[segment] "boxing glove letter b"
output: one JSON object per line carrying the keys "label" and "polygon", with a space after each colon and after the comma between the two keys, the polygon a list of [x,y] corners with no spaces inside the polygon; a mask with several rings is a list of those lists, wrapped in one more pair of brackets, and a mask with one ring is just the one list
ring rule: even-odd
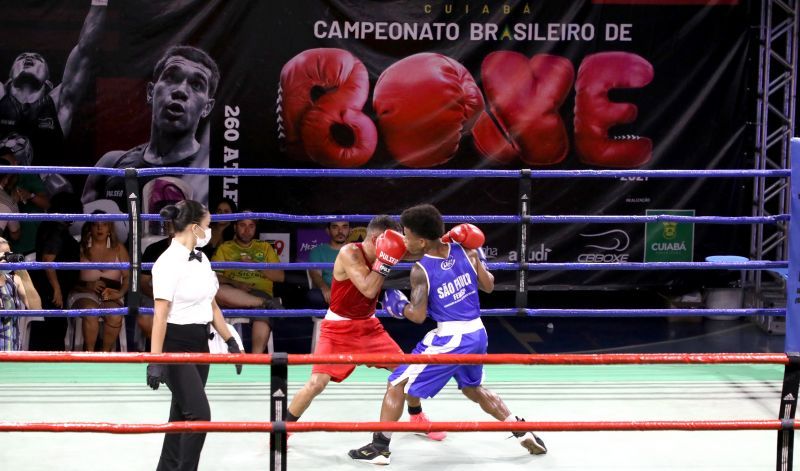
{"label": "boxing glove letter b", "polygon": [[377,131],[373,122],[361,111],[368,98],[369,82],[367,70],[361,61],[346,50],[332,48],[320,48],[303,51],[285,64],[281,72],[278,106],[279,137],[283,138],[287,152],[294,158],[310,159],[322,165],[330,167],[355,167],[366,163],[372,156],[377,144]]}
{"label": "boxing glove letter b", "polygon": [[484,104],[481,92],[467,69],[458,62],[441,54],[429,53],[419,53],[401,60],[390,66],[381,74],[375,86],[373,104],[377,116],[380,133],[388,151],[400,164],[410,167],[421,168],[431,167],[443,164],[452,158],[458,149],[462,135],[469,133],[479,112],[483,110]]}

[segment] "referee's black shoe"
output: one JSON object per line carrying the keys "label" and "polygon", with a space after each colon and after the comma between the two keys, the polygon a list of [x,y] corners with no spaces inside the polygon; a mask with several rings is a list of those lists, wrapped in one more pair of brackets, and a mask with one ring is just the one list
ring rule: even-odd
{"label": "referee's black shoe", "polygon": [[374,443],[370,443],[356,450],[351,450],[347,453],[351,458],[357,461],[367,463],[378,465],[386,465],[390,464],[390,456],[391,452],[387,449],[379,449]]}

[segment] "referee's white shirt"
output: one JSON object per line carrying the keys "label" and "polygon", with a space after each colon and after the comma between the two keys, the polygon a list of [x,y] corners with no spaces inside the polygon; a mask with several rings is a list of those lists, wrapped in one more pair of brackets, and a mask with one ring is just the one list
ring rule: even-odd
{"label": "referee's white shirt", "polygon": [[173,239],[170,246],[156,261],[152,269],[153,289],[154,299],[170,300],[171,306],[167,319],[167,323],[178,324],[203,324],[211,322],[213,318],[211,303],[219,287],[218,280],[211,268],[208,258],[203,254],[202,261],[193,260],[189,261],[190,252],[184,245]]}

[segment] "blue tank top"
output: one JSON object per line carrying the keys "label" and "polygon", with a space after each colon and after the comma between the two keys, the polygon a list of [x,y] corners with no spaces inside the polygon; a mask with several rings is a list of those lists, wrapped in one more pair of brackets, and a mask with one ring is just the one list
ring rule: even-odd
{"label": "blue tank top", "polygon": [[480,317],[480,309],[477,274],[463,248],[458,244],[450,243],[450,254],[446,259],[425,255],[416,264],[424,270],[428,280],[428,313],[436,322],[451,321],[467,321]]}

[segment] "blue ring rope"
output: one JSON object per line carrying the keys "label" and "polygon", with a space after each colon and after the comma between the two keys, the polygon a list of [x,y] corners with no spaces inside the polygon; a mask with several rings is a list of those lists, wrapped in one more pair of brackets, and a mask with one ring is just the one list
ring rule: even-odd
{"label": "blue ring rope", "polygon": [[[498,262],[486,264],[490,270],[518,270],[524,267],[527,271],[606,270],[619,271],[644,270],[767,270],[788,268],[788,261],[750,261],[746,262],[717,263],[713,262],[629,262],[607,263],[518,263]],[[126,262],[21,262],[4,264],[3,267],[12,270],[62,269],[67,270],[97,269],[102,270],[126,270],[130,268],[130,264]],[[314,262],[302,263],[295,262],[283,263],[228,262],[211,262],[212,269],[221,269],[262,270],[266,269],[291,270],[325,269],[333,267],[333,263],[318,263]],[[402,270],[410,270],[413,263],[399,263],[396,268]],[[143,263],[140,267],[144,270],[152,270],[153,263]]]}
{"label": "blue ring rope", "polygon": [[781,169],[767,170],[740,169],[710,170],[443,170],[421,169],[287,169],[199,168],[162,167],[158,168],[136,169],[139,177],[152,177],[170,175],[248,176],[267,177],[328,177],[351,178],[521,178],[527,174],[530,178],[551,179],[576,178],[616,178],[625,177],[670,178],[744,178],[767,177],[786,178],[790,177],[790,171]]}
{"label": "blue ring rope", "polygon": [[[600,223],[631,223],[670,222],[720,224],[774,224],[787,221],[791,218],[788,214],[761,217],[745,216],[686,216],[661,214],[663,215],[536,215],[522,217],[515,215],[451,215],[443,216],[444,221],[450,223],[468,222],[473,223],[508,223],[517,224],[524,221],[533,224]],[[212,221],[234,221],[244,219],[260,219],[284,222],[307,223],[321,223],[345,220],[356,222],[369,222],[375,215],[296,215],[266,212],[245,212],[225,215],[212,215]],[[0,220],[39,221],[128,221],[128,214],[75,214],[53,213],[0,213]],[[159,214],[141,214],[141,221],[159,221],[164,219]],[[395,215],[394,218],[399,219],[399,215]]]}
{"label": "blue ring rope", "polygon": [[[717,224],[773,224],[790,220],[790,216],[786,214],[759,217],[747,216],[688,216],[660,214],[656,215],[536,215],[522,217],[517,215],[443,215],[444,222],[453,223],[468,222],[473,223],[502,223],[517,224],[524,221],[533,224],[594,223],[628,223],[673,222]],[[235,221],[243,219],[260,219],[285,222],[304,223],[322,223],[346,220],[353,222],[369,222],[375,215],[350,214],[346,215],[295,215],[282,213],[262,212],[243,212],[234,214],[212,215],[211,221]],[[158,214],[142,214],[141,218],[145,221],[157,221],[162,219]],[[399,219],[399,215],[392,215],[394,219]],[[0,221],[4,215],[0,213]]]}
{"label": "blue ring rope", "polygon": [[[626,177],[661,178],[788,178],[791,171],[782,169],[761,170],[747,169],[697,170],[532,170],[486,170],[482,169],[466,170],[400,169],[279,169],[271,168],[257,169],[160,167],[156,168],[133,169],[138,177],[153,177],[171,175],[244,176],[285,177],[402,178],[521,178],[527,175],[531,178],[551,179],[572,178],[615,178]],[[95,175],[124,177],[127,169],[122,169],[99,167],[32,166],[9,166],[3,172],[14,174],[62,174]]]}
{"label": "blue ring rope", "polygon": [[[513,315],[524,315],[530,317],[656,317],[673,316],[678,317],[701,316],[767,316],[776,317],[785,316],[786,310],[777,308],[709,309],[527,309],[502,308],[498,309],[481,309],[481,316],[499,317]],[[45,310],[11,310],[3,311],[3,316],[14,317],[72,317],[115,315],[124,315],[128,313],[127,308],[111,308],[109,309]],[[246,317],[251,318],[292,317],[323,317],[327,310],[315,309],[286,309],[274,310],[252,309],[222,309],[223,315],[228,318]],[[153,308],[140,308],[139,313],[146,315],[153,315]],[[381,317],[392,317],[384,310],[376,310],[376,316]]]}

